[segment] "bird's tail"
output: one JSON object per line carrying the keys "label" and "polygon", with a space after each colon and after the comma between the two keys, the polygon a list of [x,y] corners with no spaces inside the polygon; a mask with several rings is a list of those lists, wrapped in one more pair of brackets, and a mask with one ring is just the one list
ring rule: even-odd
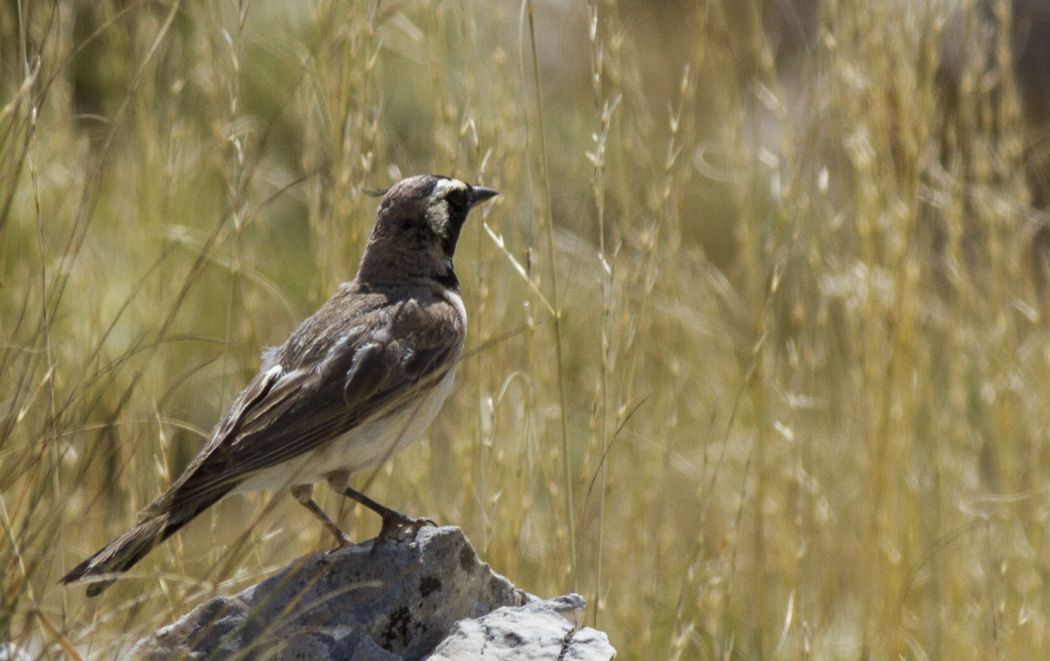
{"label": "bird's tail", "polygon": [[168,511],[149,516],[141,520],[133,527],[82,562],[60,579],[61,583],[66,584],[96,577],[103,577],[92,581],[87,588],[87,596],[95,597],[116,581],[116,574],[125,572],[138,562],[155,547],[177,531],[212,503],[209,502],[203,506],[195,507],[178,512]]}

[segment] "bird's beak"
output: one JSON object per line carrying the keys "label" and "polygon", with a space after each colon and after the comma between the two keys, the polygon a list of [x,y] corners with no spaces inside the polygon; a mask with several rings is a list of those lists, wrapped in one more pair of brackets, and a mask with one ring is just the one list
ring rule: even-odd
{"label": "bird's beak", "polygon": [[493,189],[479,186],[475,186],[471,188],[470,203],[471,207],[472,207],[493,197],[498,195],[498,191]]}

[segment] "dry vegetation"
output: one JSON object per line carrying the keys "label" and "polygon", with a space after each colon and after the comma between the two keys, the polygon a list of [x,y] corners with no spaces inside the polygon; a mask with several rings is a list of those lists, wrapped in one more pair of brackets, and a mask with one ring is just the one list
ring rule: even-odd
{"label": "dry vegetation", "polygon": [[[497,187],[504,195],[470,221],[456,259],[471,316],[470,347],[455,393],[424,442],[357,484],[391,506],[463,527],[492,566],[537,595],[580,591],[589,601],[588,621],[608,631],[623,658],[1040,658],[1050,652],[1048,493],[1042,481],[1050,421],[1050,328],[1029,257],[1035,224],[1020,109],[1002,34],[983,32],[967,4],[958,96],[950,113],[935,83],[947,11],[940,2],[821,2],[815,30],[788,66],[751,3],[543,2],[180,2],[9,2],[0,7],[0,551],[0,636],[44,657],[114,656],[131,641],[217,592],[228,592],[331,540],[288,496],[234,497],[200,517],[97,601],[55,584],[61,573],[122,529],[189,461],[232,396],[254,374],[260,349],[278,342],[352,273],[376,204],[362,192],[419,171],[449,173]],[[376,532],[378,522],[325,492],[322,502],[358,540]]]}

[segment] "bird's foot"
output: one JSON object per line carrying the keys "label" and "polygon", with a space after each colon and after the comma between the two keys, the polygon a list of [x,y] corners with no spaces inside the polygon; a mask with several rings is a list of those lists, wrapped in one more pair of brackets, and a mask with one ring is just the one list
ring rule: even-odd
{"label": "bird's foot", "polygon": [[331,531],[336,540],[336,546],[332,550],[333,552],[354,544],[353,540],[348,537],[341,529],[331,530]]}
{"label": "bird's foot", "polygon": [[312,489],[308,486],[299,486],[291,488],[292,493],[296,500],[315,516],[330,533],[335,537],[337,544],[337,549],[352,545],[354,543],[339,526],[333,521],[327,515],[311,497]]}
{"label": "bird's foot", "polygon": [[436,522],[428,518],[413,518],[396,511],[377,502],[355,489],[348,487],[343,491],[344,495],[356,501],[382,517],[382,529],[376,539],[376,546],[389,541],[394,541],[405,538],[408,534],[415,535],[420,528],[427,526],[437,526]]}
{"label": "bird's foot", "polygon": [[390,510],[382,515],[382,528],[376,540],[377,545],[406,538],[410,535],[414,537],[421,528],[428,526],[437,526],[436,522],[431,519],[423,517],[418,518],[410,517],[395,511]]}

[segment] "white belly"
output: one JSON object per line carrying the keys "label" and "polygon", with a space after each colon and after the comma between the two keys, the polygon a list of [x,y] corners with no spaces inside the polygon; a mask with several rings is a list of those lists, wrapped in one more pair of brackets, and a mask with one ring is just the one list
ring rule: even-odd
{"label": "white belly", "polygon": [[262,490],[275,490],[314,483],[337,471],[355,472],[376,466],[417,440],[423,433],[440,410],[452,388],[455,370],[451,370],[423,399],[410,403],[401,411],[378,420],[366,423],[328,442],[315,450],[255,474],[236,487],[232,493]]}

